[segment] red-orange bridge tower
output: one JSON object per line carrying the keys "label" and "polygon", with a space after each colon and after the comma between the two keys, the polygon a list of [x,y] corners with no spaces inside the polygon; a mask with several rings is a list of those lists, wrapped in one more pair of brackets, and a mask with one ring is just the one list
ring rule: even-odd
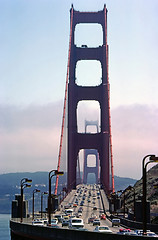
{"label": "red-orange bridge tower", "polygon": [[[73,5],[71,9],[71,22],[70,41],[69,52],[70,56],[69,61],[69,72],[68,95],[68,191],[76,187],[76,171],[78,154],[81,149],[95,149],[99,152],[100,166],[100,182],[105,190],[107,192],[114,191],[113,156],[112,155],[111,132],[111,122],[110,113],[109,92],[108,69],[108,56],[107,33],[107,10],[105,5],[103,11],[93,12],[81,12],[74,10]],[[95,100],[99,102],[100,108],[100,132],[92,134],[90,133],[79,133],[77,126],[77,104],[83,100]],[[81,23],[96,23],[101,24],[103,33],[103,45],[95,48],[84,47],[77,47],[74,42],[74,37],[75,29],[76,25]],[[76,70],[75,72],[77,62],[81,60],[96,60],[100,61],[102,70],[102,83],[98,86],[81,86],[77,85],[76,80]]]}

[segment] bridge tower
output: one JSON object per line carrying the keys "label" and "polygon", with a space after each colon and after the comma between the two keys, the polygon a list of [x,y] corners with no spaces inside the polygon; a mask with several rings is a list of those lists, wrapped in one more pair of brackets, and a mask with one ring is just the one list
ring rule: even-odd
{"label": "bridge tower", "polygon": [[[112,151],[110,153],[110,149],[112,149],[111,140],[110,110],[109,101],[109,94],[108,71],[108,57],[107,34],[107,10],[105,5],[103,11],[93,12],[81,12],[74,10],[73,5],[70,11],[71,15],[71,32],[70,30],[71,45],[69,49],[70,54],[69,73],[68,96],[68,177],[67,181],[68,189],[69,190],[76,188],[76,170],[78,154],[81,149],[95,149],[99,152],[100,166],[100,182],[105,190],[108,192],[114,190],[113,174]],[[78,103],[83,100],[95,100],[99,102],[100,106],[100,111],[101,115],[100,118],[100,132],[95,134],[85,133],[79,133],[77,127],[77,107]],[[86,48],[78,47],[74,44],[74,40],[75,26],[80,23],[96,23],[101,24],[103,33],[103,45],[96,48]],[[79,60],[96,60],[100,61],[102,69],[102,83],[98,86],[81,86],[77,85],[76,80],[76,65]],[[111,164],[112,175],[110,175],[110,166]],[[112,176],[112,180],[110,181],[110,176]],[[112,187],[109,185],[112,181]]]}
{"label": "bridge tower", "polygon": [[[84,158],[83,175],[83,183],[86,184],[87,182],[87,178],[89,173],[94,173],[96,178],[96,184],[98,184],[99,170],[99,157],[98,153],[96,149],[85,149],[84,152]],[[96,130],[97,134],[99,132],[98,121],[85,121],[85,133],[87,133],[87,126],[91,125],[96,126]],[[95,166],[91,167],[89,167],[87,163],[88,159],[88,156],[91,155],[95,156]]]}

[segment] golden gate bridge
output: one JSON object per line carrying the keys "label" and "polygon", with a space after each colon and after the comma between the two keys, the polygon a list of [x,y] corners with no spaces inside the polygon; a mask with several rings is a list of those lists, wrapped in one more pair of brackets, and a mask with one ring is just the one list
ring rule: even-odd
{"label": "golden gate bridge", "polygon": [[[99,182],[106,193],[114,192],[114,178],[113,165],[112,142],[111,126],[110,103],[109,81],[108,72],[108,55],[107,32],[107,9],[105,5],[103,11],[93,12],[84,12],[76,11],[72,5],[70,12],[70,32],[69,45],[67,69],[65,89],[62,123],[60,141],[57,170],[60,171],[62,163],[66,159],[62,159],[63,143],[65,140],[67,144],[67,171],[67,187],[68,191],[75,189],[77,184],[81,182],[80,167],[80,159],[79,154],[80,150],[84,150],[83,182],[86,183],[88,173],[94,173],[96,178],[96,182]],[[94,100],[98,102],[100,106],[100,115],[101,123],[100,130],[94,121],[88,122],[89,125],[96,125],[96,133],[86,132],[86,121],[85,124],[85,133],[78,133],[77,118],[77,109],[78,103],[83,100]],[[76,68],[77,62],[84,60],[96,60],[101,63],[102,75],[100,85],[94,86],[81,86],[77,84],[76,77]],[[102,25],[103,41],[102,46],[94,47],[88,47],[85,45],[78,48],[75,44],[75,29],[77,24],[83,24],[85,23],[92,24],[96,23]],[[87,162],[87,155],[92,155],[96,156],[96,163],[94,167],[88,167]],[[55,195],[57,194],[59,175],[57,175],[56,178],[55,191]],[[80,181],[77,181],[77,176],[79,176]]]}

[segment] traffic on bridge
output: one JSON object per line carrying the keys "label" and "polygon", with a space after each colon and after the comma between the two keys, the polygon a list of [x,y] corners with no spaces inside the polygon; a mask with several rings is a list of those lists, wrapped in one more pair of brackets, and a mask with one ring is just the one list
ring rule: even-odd
{"label": "traffic on bridge", "polygon": [[[36,218],[32,223],[33,225],[40,226],[45,226],[53,228],[73,229],[81,231],[85,231],[100,232],[110,234],[114,234],[136,236],[143,236],[143,230],[126,228],[126,227],[120,224],[120,219],[115,216],[112,220],[110,217],[109,208],[107,198],[105,202],[108,204],[103,207],[103,202],[102,198],[106,198],[106,195],[101,191],[100,186],[96,184],[92,185],[88,184],[84,184],[82,185],[78,185],[76,190],[72,190],[65,198],[61,203],[55,213],[51,215],[51,224],[49,224],[47,218],[43,219]],[[154,232],[148,231],[146,236],[154,237],[158,237]]]}

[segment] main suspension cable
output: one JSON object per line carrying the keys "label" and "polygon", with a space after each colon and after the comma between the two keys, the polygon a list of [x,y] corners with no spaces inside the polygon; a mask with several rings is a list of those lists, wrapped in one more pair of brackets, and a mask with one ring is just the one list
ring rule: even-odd
{"label": "main suspension cable", "polygon": [[[68,88],[69,72],[70,59],[71,51],[71,46],[72,32],[73,16],[73,8],[72,6],[71,13],[71,20],[70,31],[69,48],[68,59],[67,70],[66,81],[65,90],[64,105],[63,110],[62,125],[61,129],[60,144],[59,148],[58,163],[57,169],[59,172],[60,168],[61,156],[63,141],[64,126],[65,122],[66,108],[67,98],[68,92]],[[58,183],[59,175],[56,175],[56,181],[55,190],[54,194],[57,195]]]}

